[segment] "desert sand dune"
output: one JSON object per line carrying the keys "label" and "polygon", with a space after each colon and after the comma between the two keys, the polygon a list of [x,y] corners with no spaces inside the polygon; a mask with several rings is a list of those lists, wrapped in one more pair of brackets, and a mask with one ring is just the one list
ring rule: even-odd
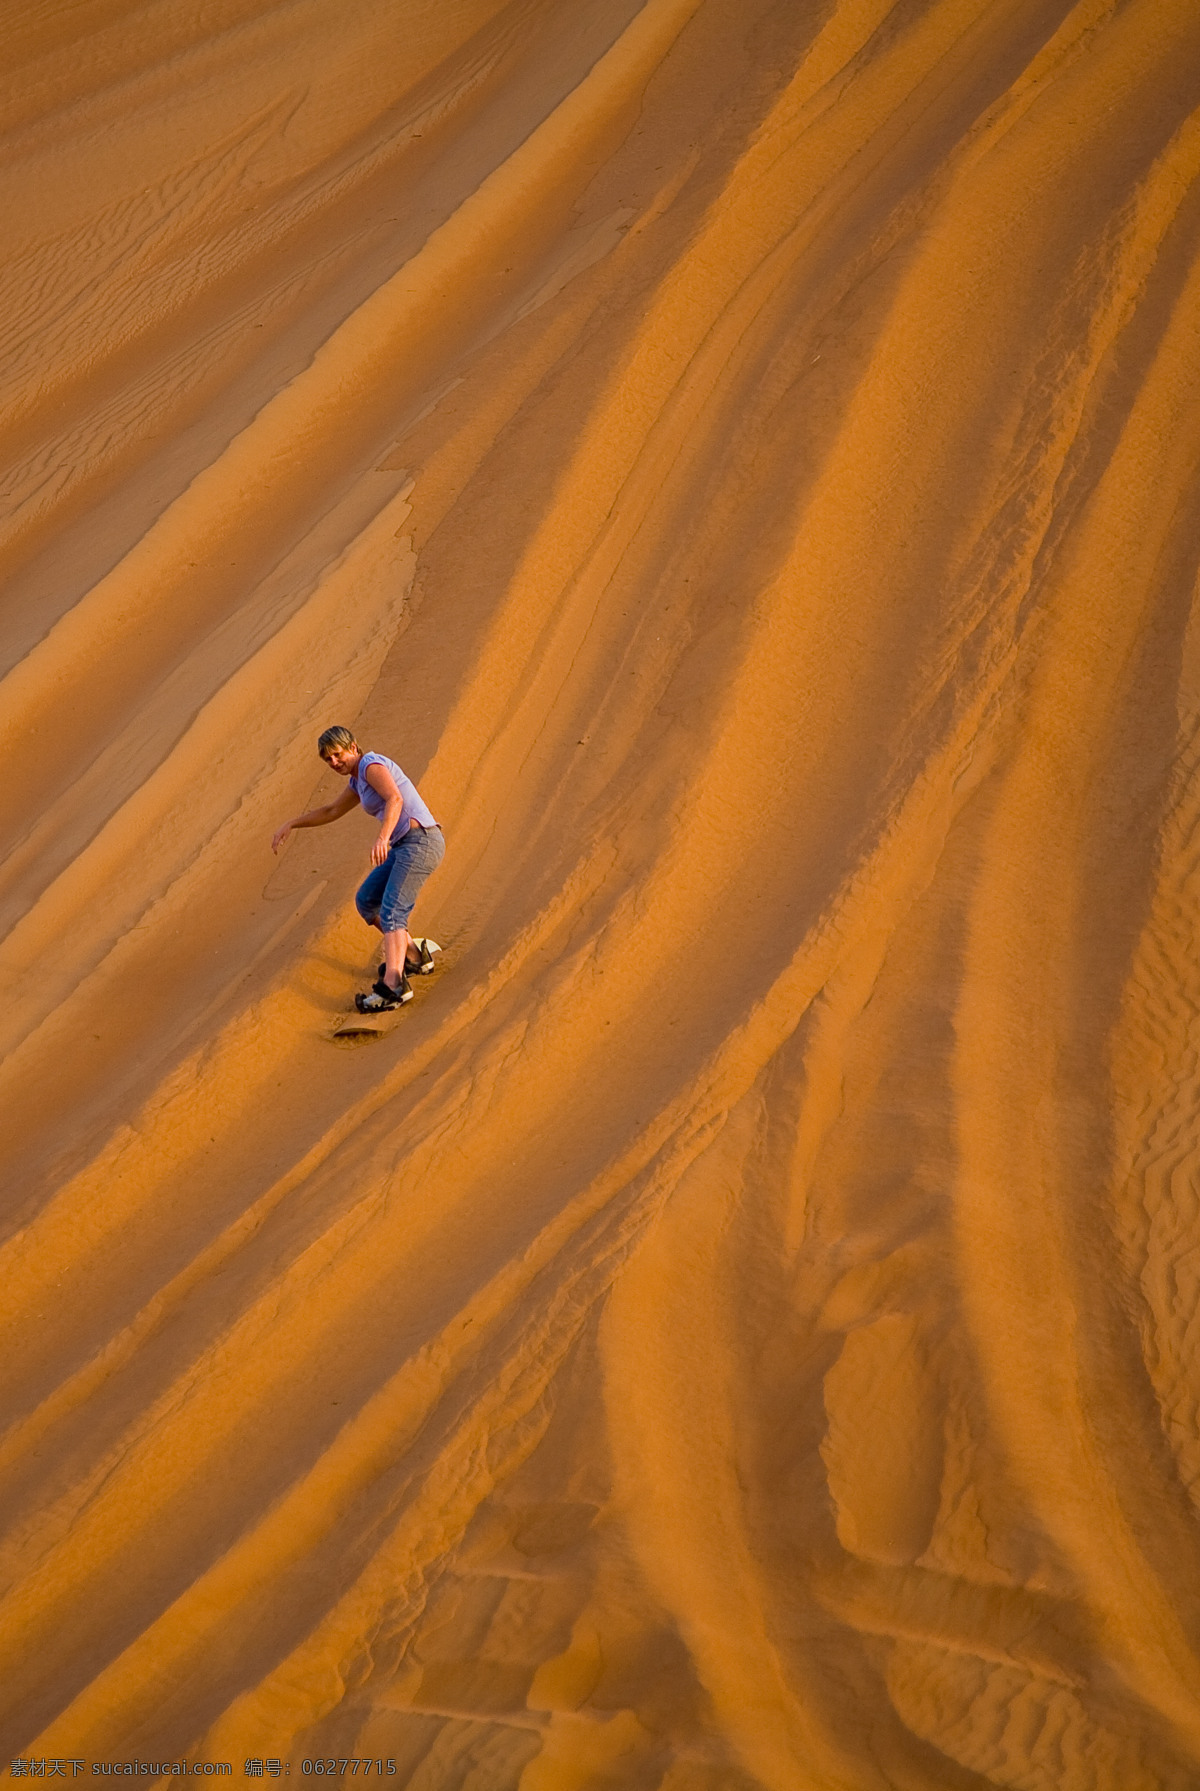
{"label": "desert sand dune", "polygon": [[[0,904],[0,1121],[7,1190],[0,1236],[0,1729],[9,1758],[220,1761],[385,1758],[416,1791],[985,1791],[1186,1791],[1200,1781],[1200,1281],[1197,1276],[1200,989],[1195,922],[1200,653],[1192,609],[1200,551],[1200,15],[1180,0],[223,0],[12,5],[0,102],[6,220],[0,728],[6,747]],[[387,1038],[335,1045],[331,1031],[379,955],[351,906],[371,838],[358,817],[268,851],[278,821],[332,792],[314,738],[337,720],[406,766],[446,829],[449,853],[416,914],[445,956]]]}

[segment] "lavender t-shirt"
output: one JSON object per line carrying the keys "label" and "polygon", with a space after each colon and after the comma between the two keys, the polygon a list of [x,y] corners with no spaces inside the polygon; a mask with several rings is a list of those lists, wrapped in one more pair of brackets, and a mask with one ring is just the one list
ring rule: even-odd
{"label": "lavender t-shirt", "polygon": [[383,765],[390,773],[402,798],[401,814],[391,836],[393,844],[407,833],[413,820],[423,827],[433,827],[437,824],[412,782],[395,762],[386,756],[373,752],[365,752],[349,781],[366,812],[377,819],[382,816],[386,807],[386,799],[369,784],[365,774],[368,767],[375,763]]}

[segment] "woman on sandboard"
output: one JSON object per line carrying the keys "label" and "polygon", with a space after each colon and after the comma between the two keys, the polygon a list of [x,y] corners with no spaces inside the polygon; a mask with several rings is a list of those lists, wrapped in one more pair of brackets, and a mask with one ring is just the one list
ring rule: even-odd
{"label": "woman on sandboard", "polygon": [[371,851],[373,868],[357,891],[356,906],[365,922],[383,932],[384,964],[370,993],[356,995],[356,1009],[365,1014],[393,1010],[413,998],[407,972],[425,973],[434,966],[428,945],[411,940],[407,926],[416,897],[425,881],[442,860],[445,848],[442,832],[411,781],[392,759],[374,752],[362,752],[350,729],[334,725],[319,735],[318,754],[335,773],[350,780],[348,789],[331,803],[303,814],[280,827],[272,837],[272,850],[277,853],[295,828],[326,825],[360,806],[381,823]]}

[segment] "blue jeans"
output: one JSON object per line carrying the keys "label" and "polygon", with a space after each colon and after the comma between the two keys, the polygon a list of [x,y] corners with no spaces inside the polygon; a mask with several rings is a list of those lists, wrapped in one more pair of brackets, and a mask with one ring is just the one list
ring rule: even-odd
{"label": "blue jeans", "polygon": [[416,898],[427,877],[436,869],[444,854],[445,844],[440,828],[413,828],[392,846],[383,864],[373,868],[358,890],[355,901],[358,911],[368,925],[378,925],[384,933],[406,930]]}

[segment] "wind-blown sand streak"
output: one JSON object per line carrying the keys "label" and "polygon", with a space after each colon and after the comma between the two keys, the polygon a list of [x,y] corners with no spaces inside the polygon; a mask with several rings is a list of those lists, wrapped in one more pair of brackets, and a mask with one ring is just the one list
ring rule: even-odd
{"label": "wind-blown sand streak", "polygon": [[[198,14],[160,4],[17,16],[0,111],[11,225],[2,719],[10,766],[0,898],[0,1125],[10,1190],[0,1234],[0,1707],[9,1757],[385,1756],[412,1787],[1185,1791],[1200,1771],[1195,928],[1200,289],[1200,22],[1160,0],[653,1],[223,4]],[[338,1050],[328,1032],[375,956],[349,904],[368,836],[352,820],[268,855],[270,826],[318,787],[312,740],[342,719],[417,775],[450,841],[420,914],[446,961],[386,1041]]]}

